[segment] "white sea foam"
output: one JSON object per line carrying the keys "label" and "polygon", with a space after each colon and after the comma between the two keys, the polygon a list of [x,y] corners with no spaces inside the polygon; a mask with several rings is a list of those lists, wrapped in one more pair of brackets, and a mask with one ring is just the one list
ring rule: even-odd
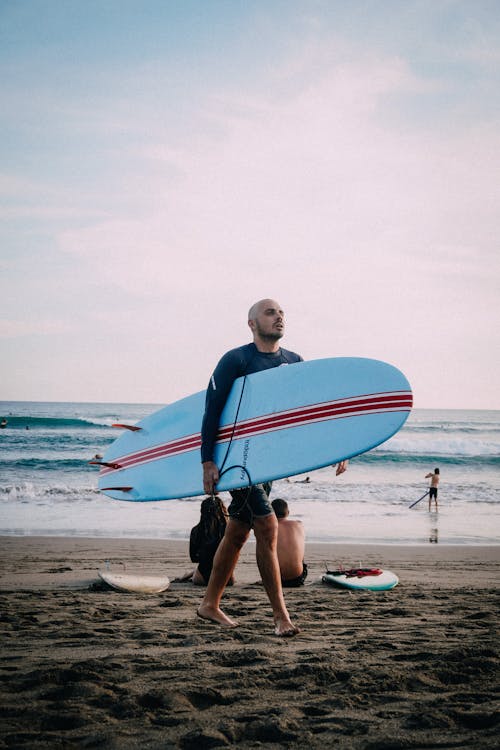
{"label": "white sea foam", "polygon": [[429,455],[454,457],[461,456],[499,456],[499,435],[482,432],[471,434],[456,431],[443,433],[433,432],[428,433],[422,432],[403,432],[395,436],[381,446],[374,449],[373,453],[385,453],[389,451],[400,454],[429,456]]}
{"label": "white sea foam", "polygon": [[[415,411],[401,431],[384,445],[364,456],[352,460],[348,471],[338,478],[331,467],[312,472],[309,483],[300,482],[305,476],[274,482],[273,496],[283,496],[289,501],[292,514],[304,521],[308,539],[319,541],[410,543],[497,543],[500,524],[500,473],[497,466],[500,449],[500,414],[493,412],[427,412]],[[30,430],[25,430],[21,417],[16,428],[3,430],[0,463],[0,534],[48,534],[105,536],[126,536],[188,539],[190,529],[198,520],[200,498],[152,503],[130,503],[111,500],[96,491],[97,470],[87,463],[97,453],[102,454],[117,434],[108,426],[112,421],[134,423],[155,409],[144,405],[74,404],[11,404],[6,408],[4,404],[0,412],[33,419]],[[427,490],[425,474],[441,464],[440,508],[438,514],[429,513],[426,498],[411,511],[408,506]],[[95,428],[87,424],[100,422]]]}

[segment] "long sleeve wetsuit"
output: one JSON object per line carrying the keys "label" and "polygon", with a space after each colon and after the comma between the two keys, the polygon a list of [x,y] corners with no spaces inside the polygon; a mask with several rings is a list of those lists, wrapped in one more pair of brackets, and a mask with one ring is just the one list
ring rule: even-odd
{"label": "long sleeve wetsuit", "polygon": [[237,378],[256,372],[287,364],[291,364],[304,361],[300,355],[282,348],[275,353],[264,353],[259,351],[253,342],[246,345],[230,350],[221,358],[212,375],[207,389],[205,407],[201,433],[202,437],[201,456],[202,462],[212,461],[219,425],[220,417],[233,384]]}

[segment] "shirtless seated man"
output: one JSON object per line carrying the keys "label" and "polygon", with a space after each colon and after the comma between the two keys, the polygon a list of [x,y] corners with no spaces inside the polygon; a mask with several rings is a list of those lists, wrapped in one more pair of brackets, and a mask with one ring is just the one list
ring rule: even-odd
{"label": "shirtless seated man", "polygon": [[308,572],[307,566],[304,562],[305,540],[305,534],[303,525],[301,521],[288,519],[289,511],[287,502],[279,497],[272,501],[272,506],[278,521],[278,537],[277,550],[282,586],[286,588],[298,587],[304,584]]}

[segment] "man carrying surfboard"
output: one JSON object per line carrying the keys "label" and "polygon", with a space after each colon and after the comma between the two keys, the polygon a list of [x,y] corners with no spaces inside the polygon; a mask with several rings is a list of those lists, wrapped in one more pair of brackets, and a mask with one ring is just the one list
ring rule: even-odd
{"label": "man carrying surfboard", "polygon": [[[295,635],[300,630],[291,622],[286,606],[282,590],[277,550],[278,522],[269,500],[271,483],[264,483],[240,490],[231,491],[232,501],[229,507],[229,518],[224,536],[215,555],[213,567],[205,596],[198,610],[198,615],[226,627],[235,627],[237,623],[220,610],[220,602],[227,583],[233,573],[241,550],[253,526],[256,542],[256,556],[260,574],[272,607],[276,635],[287,637]],[[301,356],[280,347],[279,342],[284,334],[285,327],[283,310],[275,300],[265,299],[253,304],[248,315],[248,323],[253,335],[253,343],[229,351],[220,360],[212,376],[207,390],[205,410],[202,427],[202,457],[204,490],[208,494],[214,493],[219,477],[219,470],[213,459],[213,455],[220,417],[234,381],[239,377],[270,368],[303,361]]]}
{"label": "man carrying surfboard", "polygon": [[[253,528],[256,539],[256,556],[261,577],[272,607],[276,635],[287,637],[295,635],[299,630],[290,620],[283,595],[277,551],[278,522],[269,500],[271,482],[231,491],[232,501],[229,507],[229,519],[224,537],[218,548],[205,596],[198,610],[198,614],[201,618],[213,621],[224,627],[235,627],[237,623],[227,616],[220,608],[221,599],[228,581],[232,575],[242,548]],[[214,493],[219,477],[219,469],[213,459],[220,417],[234,382],[237,378],[271,368],[303,361],[300,355],[280,347],[279,342],[284,335],[285,325],[283,309],[274,299],[263,299],[253,305],[248,313],[248,324],[253,334],[253,342],[226,353],[218,363],[208,386],[201,434],[202,440],[201,452],[204,490],[208,494]],[[341,473],[346,467],[340,465],[336,473]]]}

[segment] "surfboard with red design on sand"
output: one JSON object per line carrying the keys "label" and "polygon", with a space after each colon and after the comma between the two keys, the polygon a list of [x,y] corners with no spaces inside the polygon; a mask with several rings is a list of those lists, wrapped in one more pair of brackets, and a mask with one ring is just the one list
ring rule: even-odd
{"label": "surfboard with red design on sand", "polygon": [[376,568],[354,568],[350,569],[343,569],[335,571],[327,571],[322,577],[322,582],[332,585],[352,590],[360,590],[383,591],[389,590],[393,588],[399,583],[399,579],[393,572]]}
{"label": "surfboard with red design on sand", "polygon": [[[368,451],[387,440],[402,427],[412,408],[412,393],[406,377],[392,365],[376,360],[360,358],[330,358],[285,365],[249,375],[235,381],[221,418],[214,460],[224,471],[217,488],[221,491],[247,486],[250,478],[252,483],[264,482],[312,471]],[[200,451],[201,441],[200,429],[204,411],[205,391],[183,399],[163,408],[134,425],[118,425],[123,432],[102,457],[98,482],[98,489],[114,499],[142,502],[203,495]]]}

